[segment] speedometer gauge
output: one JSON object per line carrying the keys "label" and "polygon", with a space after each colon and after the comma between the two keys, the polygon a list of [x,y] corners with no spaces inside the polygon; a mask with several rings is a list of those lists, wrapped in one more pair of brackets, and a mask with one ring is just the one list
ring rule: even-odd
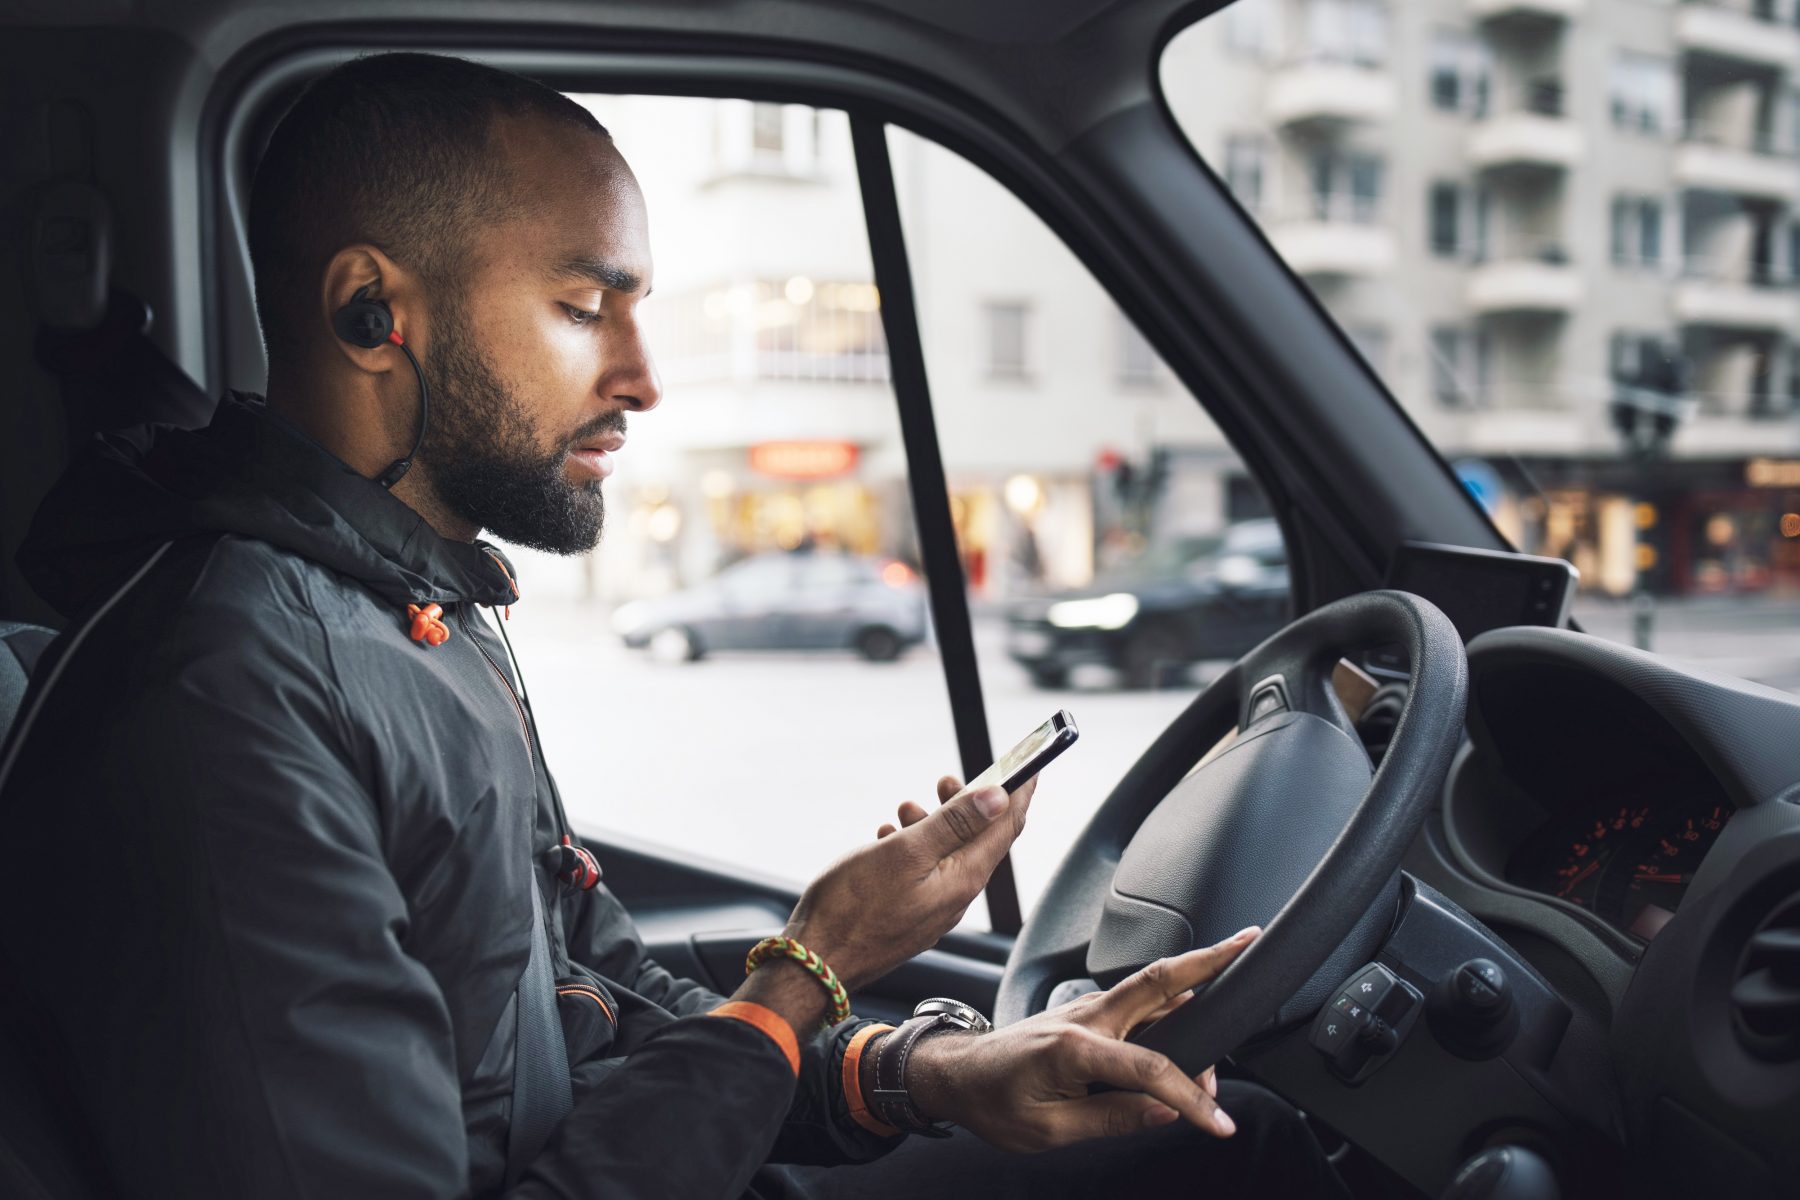
{"label": "speedometer gauge", "polygon": [[1541,827],[1515,854],[1508,878],[1593,913],[1597,917],[1648,942],[1675,913],[1697,867],[1719,835],[1734,809],[1721,799],[1706,798],[1672,804],[1660,798],[1653,803],[1608,804],[1576,810]]}
{"label": "speedometer gauge", "polygon": [[1649,941],[1667,922],[1677,909],[1698,865],[1723,829],[1733,810],[1723,804],[1714,804],[1697,813],[1681,817],[1659,833],[1649,853],[1636,856],[1628,877],[1619,872],[1625,883],[1618,922],[1637,936]]}
{"label": "speedometer gauge", "polygon": [[1572,830],[1561,845],[1549,890],[1555,895],[1573,904],[1599,912],[1601,899],[1611,891],[1604,887],[1614,879],[1615,864],[1622,857],[1631,857],[1652,814],[1649,806],[1626,805],[1586,822]]}

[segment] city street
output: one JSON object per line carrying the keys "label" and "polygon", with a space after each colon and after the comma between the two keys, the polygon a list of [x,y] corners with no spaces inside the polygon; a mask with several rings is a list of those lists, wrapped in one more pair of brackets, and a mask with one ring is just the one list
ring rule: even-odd
{"label": "city street", "polygon": [[[622,649],[597,609],[577,601],[540,600],[518,606],[509,625],[541,723],[546,750],[574,823],[583,830],[613,833],[799,884],[875,829],[903,799],[930,803],[934,780],[958,768],[944,684],[935,648],[917,647],[896,664],[868,664],[848,654],[775,653],[716,656],[695,664],[668,665]],[[1153,693],[1109,691],[1104,675],[1076,679],[1070,691],[1038,692],[1003,654],[998,623],[977,624],[983,679],[996,751],[1013,742],[1061,707],[1069,708],[1081,730],[1081,741],[1047,770],[1015,859],[1024,900],[1028,906],[1101,798],[1195,691],[1191,686]],[[1800,626],[1793,603],[1734,599],[1662,604],[1654,626],[1654,649],[1700,664],[1800,691]],[[1628,642],[1632,626],[1629,606],[1585,603],[1577,611],[1601,635]]]}

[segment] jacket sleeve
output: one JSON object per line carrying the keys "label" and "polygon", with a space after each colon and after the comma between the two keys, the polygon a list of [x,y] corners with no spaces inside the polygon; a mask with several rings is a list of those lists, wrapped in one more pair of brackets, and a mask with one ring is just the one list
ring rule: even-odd
{"label": "jacket sleeve", "polygon": [[[445,1200],[469,1193],[469,1157],[449,1008],[431,973],[408,953],[408,904],[385,860],[377,804],[350,765],[357,756],[333,689],[318,667],[322,648],[302,624],[273,618],[258,628],[226,609],[201,645],[152,679],[91,679],[78,691],[97,711],[69,702],[40,725],[48,746],[12,783],[36,791],[37,816],[3,857],[20,871],[0,891],[8,903],[56,898],[57,919],[7,942],[36,980],[60,980],[55,996],[40,996],[68,1045],[75,1078],[112,1175],[135,1196],[234,1197],[372,1196]],[[582,1098],[512,1194],[518,1197],[738,1197],[774,1142],[796,1086],[797,1059],[747,1013],[745,1020],[706,1016],[672,1022],[649,1039],[602,1092]],[[101,834],[112,853],[89,864],[87,881],[70,888],[68,850],[81,828]]]}
{"label": "jacket sleeve", "polygon": [[[886,1025],[854,1016],[801,1043],[798,1087],[769,1157],[776,1162],[832,1165],[867,1162],[893,1149],[905,1136],[866,1115],[855,1093],[856,1070],[861,1051]],[[725,999],[696,980],[678,978],[649,957],[634,922],[618,898],[604,884],[565,899],[566,930],[570,957],[604,977],[680,1016],[710,1011]]]}

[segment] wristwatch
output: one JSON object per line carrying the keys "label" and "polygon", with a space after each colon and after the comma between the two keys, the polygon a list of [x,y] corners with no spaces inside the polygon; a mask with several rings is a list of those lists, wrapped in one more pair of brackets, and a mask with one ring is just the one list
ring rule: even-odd
{"label": "wristwatch", "polygon": [[906,1065],[917,1042],[935,1033],[958,1031],[984,1034],[992,1030],[991,1022],[973,1006],[950,998],[934,997],[923,1001],[915,1007],[913,1017],[885,1036],[877,1043],[872,1086],[868,1101],[876,1116],[885,1123],[901,1130],[937,1137],[949,1137],[948,1127],[928,1121],[912,1102],[906,1084]]}

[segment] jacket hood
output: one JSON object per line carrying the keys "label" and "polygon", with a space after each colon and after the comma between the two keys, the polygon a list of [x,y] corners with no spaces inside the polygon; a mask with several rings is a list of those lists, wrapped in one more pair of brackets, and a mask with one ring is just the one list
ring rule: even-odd
{"label": "jacket hood", "polygon": [[211,424],[194,431],[157,426],[100,435],[78,456],[43,501],[18,555],[18,564],[32,586],[67,618],[81,611],[122,580],[162,543],[190,535],[229,533],[261,540],[359,580],[372,591],[396,605],[468,601],[488,605],[515,603],[518,595],[510,562],[486,542],[463,543],[443,538],[414,510],[268,410],[259,397],[234,392],[221,402]]}

